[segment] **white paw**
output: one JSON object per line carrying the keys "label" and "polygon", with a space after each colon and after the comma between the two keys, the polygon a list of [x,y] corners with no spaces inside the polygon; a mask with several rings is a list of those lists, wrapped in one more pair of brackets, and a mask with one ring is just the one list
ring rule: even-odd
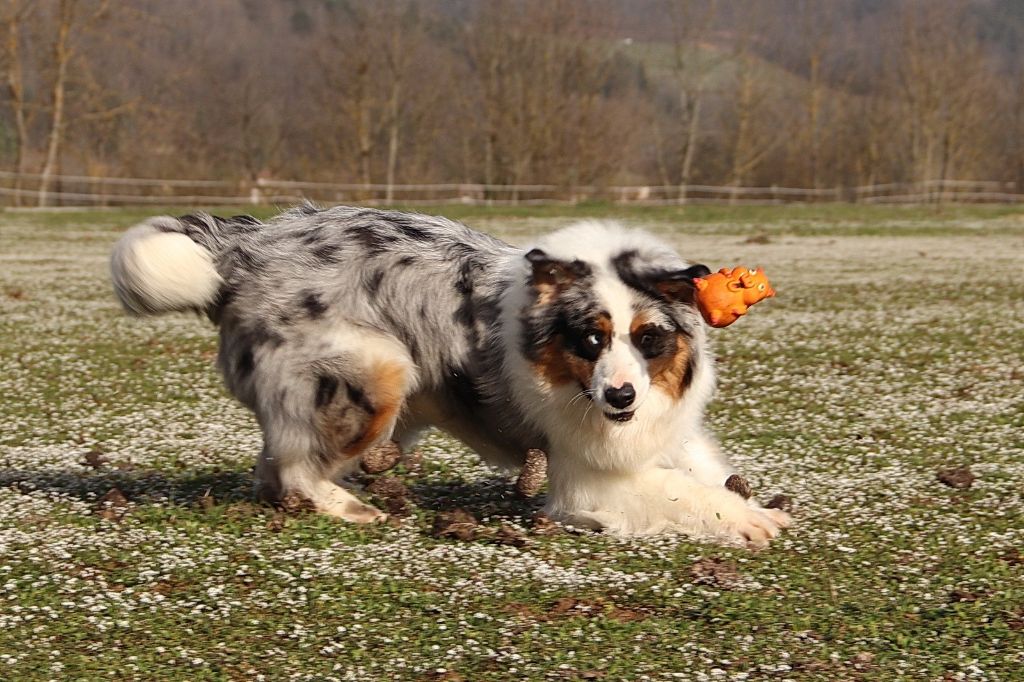
{"label": "white paw", "polygon": [[758,510],[767,515],[781,528],[787,528],[791,526],[793,522],[791,515],[784,511],[777,509],[762,508]]}
{"label": "white paw", "polygon": [[726,533],[734,539],[741,540],[754,547],[766,547],[772,539],[778,536],[782,528],[789,524],[788,514],[780,512],[786,518],[777,518],[765,512],[779,511],[757,509],[742,505],[719,515],[722,528]]}
{"label": "white paw", "polygon": [[363,502],[343,488],[327,481],[321,481],[315,486],[313,494],[308,496],[318,512],[339,518],[352,523],[370,523],[382,521],[388,517],[385,513],[373,506]]}
{"label": "white paw", "polygon": [[342,505],[340,509],[336,506],[333,506],[324,512],[353,523],[372,523],[386,521],[387,516],[384,512],[370,505],[357,501],[353,501]]}

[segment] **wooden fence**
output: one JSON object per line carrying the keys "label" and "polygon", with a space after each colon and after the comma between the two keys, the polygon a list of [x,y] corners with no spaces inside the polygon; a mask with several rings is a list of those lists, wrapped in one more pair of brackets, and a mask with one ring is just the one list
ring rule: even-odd
{"label": "wooden fence", "polygon": [[[485,205],[517,205],[576,204],[589,201],[636,205],[821,203],[836,202],[876,204],[973,203],[1024,203],[1024,193],[1016,184],[996,181],[944,180],[821,189],[778,187],[738,187],[701,185],[675,186],[595,186],[573,187],[546,184],[498,185],[459,183],[384,185],[271,180],[245,181],[136,178],[55,175],[45,195],[45,205],[62,207],[89,206],[172,205],[216,206],[272,204],[285,205],[307,200],[325,204],[353,203],[410,205],[455,203]],[[0,171],[0,206],[38,207],[42,196],[41,176]]]}

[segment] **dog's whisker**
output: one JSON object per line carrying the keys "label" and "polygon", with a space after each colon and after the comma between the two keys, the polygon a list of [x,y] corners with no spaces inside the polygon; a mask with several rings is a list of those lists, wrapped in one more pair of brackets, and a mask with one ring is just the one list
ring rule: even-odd
{"label": "dog's whisker", "polygon": [[591,409],[593,408],[594,404],[593,402],[590,402],[585,411],[581,419],[580,424],[581,428],[584,423]]}
{"label": "dog's whisker", "polygon": [[566,404],[563,409],[570,407],[580,400],[584,398],[591,399],[593,394],[593,390],[589,389],[585,389],[574,395]]}

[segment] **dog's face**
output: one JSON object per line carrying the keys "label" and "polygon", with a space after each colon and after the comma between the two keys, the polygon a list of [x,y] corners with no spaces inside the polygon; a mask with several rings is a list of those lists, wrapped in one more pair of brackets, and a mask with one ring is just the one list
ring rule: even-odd
{"label": "dog's face", "polygon": [[626,423],[643,412],[654,391],[660,393],[659,405],[681,401],[693,378],[698,353],[693,340],[698,319],[693,307],[693,277],[707,274],[707,267],[669,268],[653,265],[636,250],[627,249],[612,255],[606,262],[556,259],[540,249],[529,251],[531,299],[522,314],[523,352],[536,372],[555,394],[596,410],[611,423]]}

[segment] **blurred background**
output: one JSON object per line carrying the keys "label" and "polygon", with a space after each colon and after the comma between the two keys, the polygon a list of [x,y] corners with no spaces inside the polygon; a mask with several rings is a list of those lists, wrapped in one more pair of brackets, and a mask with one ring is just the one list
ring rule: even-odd
{"label": "blurred background", "polygon": [[1024,3],[1019,0],[385,0],[134,0],[0,0],[0,202],[9,206],[103,205],[141,203],[275,203],[302,199],[410,204],[441,201],[526,203],[604,201],[647,203],[833,201],[884,202],[1015,202],[1024,198]]}

